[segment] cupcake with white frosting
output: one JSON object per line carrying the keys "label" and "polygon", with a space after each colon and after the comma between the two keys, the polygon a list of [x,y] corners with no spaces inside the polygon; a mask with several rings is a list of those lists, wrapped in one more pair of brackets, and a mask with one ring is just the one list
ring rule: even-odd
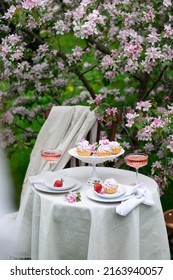
{"label": "cupcake with white frosting", "polygon": [[114,178],[109,178],[105,180],[102,186],[104,190],[104,192],[108,194],[112,194],[116,193],[118,188],[118,184]]}
{"label": "cupcake with white frosting", "polygon": [[78,142],[76,149],[77,152],[79,156],[90,156],[91,154],[91,145],[89,143],[89,141],[88,141],[83,138]]}
{"label": "cupcake with white frosting", "polygon": [[112,154],[116,154],[120,153],[122,148],[118,142],[116,141],[110,141],[109,143],[110,149],[111,147]]}
{"label": "cupcake with white frosting", "polygon": [[97,149],[96,154],[96,155],[100,157],[105,156],[110,156],[112,153],[111,149],[109,145],[110,144],[100,144]]}

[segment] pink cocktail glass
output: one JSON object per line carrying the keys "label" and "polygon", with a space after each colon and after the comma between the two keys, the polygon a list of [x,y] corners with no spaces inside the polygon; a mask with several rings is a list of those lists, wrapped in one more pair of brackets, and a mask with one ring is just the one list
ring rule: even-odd
{"label": "pink cocktail glass", "polygon": [[125,160],[127,165],[136,169],[136,184],[138,184],[138,170],[139,168],[147,165],[148,163],[148,155],[144,154],[137,154],[133,153],[125,156]]}
{"label": "pink cocktail glass", "polygon": [[41,152],[41,156],[43,159],[48,161],[49,163],[49,170],[52,170],[52,165],[53,167],[54,163],[60,159],[62,155],[62,151],[61,150],[45,149],[47,150],[42,150]]}

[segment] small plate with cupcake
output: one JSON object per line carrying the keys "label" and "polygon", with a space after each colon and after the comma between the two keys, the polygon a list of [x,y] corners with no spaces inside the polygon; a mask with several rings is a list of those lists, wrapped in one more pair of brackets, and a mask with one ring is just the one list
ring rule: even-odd
{"label": "small plate with cupcake", "polygon": [[115,179],[113,178],[108,178],[101,184],[102,183],[97,183],[91,188],[87,191],[87,197],[95,201],[102,202],[110,203],[115,202],[119,202],[127,199],[127,194],[126,196],[127,190],[127,186],[117,183]]}
{"label": "small plate with cupcake", "polygon": [[96,195],[105,199],[110,199],[119,197],[123,195],[126,191],[126,187],[122,185],[118,184],[114,178],[108,178],[102,183],[104,184],[96,183],[94,186],[94,192]]}

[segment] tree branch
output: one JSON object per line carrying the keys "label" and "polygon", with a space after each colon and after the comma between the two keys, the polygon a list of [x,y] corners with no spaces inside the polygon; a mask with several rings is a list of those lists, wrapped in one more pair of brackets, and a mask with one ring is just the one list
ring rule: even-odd
{"label": "tree branch", "polygon": [[161,72],[157,79],[153,84],[152,86],[145,94],[142,98],[142,100],[145,100],[153,89],[154,89],[161,79],[165,71],[168,66],[166,65]]}
{"label": "tree branch", "polygon": [[44,41],[37,35],[32,31],[25,28],[22,28],[22,31],[27,34],[31,36],[32,38],[33,36],[34,41],[38,43],[40,46],[40,44],[44,44]]}
{"label": "tree branch", "polygon": [[[85,87],[86,87],[90,94],[92,98],[95,98],[95,93],[93,89],[89,83],[89,82],[86,78],[83,73],[81,73],[79,69],[76,67],[74,70],[75,73],[82,82]],[[25,28],[23,28],[22,31],[29,35],[33,37],[36,43],[37,42],[39,44],[44,44],[44,41],[32,31]],[[68,67],[68,57],[63,53],[59,51],[57,51],[57,56],[61,58],[66,64]]]}
{"label": "tree branch", "polygon": [[95,93],[93,89],[89,83],[89,82],[85,77],[80,71],[77,67],[75,70],[74,68],[74,71],[75,73],[82,82],[85,87],[86,87],[90,94],[93,99],[95,98]]}
{"label": "tree branch", "polygon": [[87,39],[90,44],[95,45],[98,50],[104,54],[111,55],[111,51],[103,45],[101,45],[101,44],[96,42],[93,38],[90,37]]}
{"label": "tree branch", "polygon": [[97,65],[93,65],[93,66],[86,70],[87,71],[82,72],[83,75],[89,72],[95,68],[97,67]]}

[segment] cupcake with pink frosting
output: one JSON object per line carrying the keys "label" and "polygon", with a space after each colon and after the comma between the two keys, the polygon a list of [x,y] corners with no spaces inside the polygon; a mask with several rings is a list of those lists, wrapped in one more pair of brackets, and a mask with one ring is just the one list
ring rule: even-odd
{"label": "cupcake with pink frosting", "polygon": [[109,178],[105,180],[102,186],[104,190],[105,193],[109,194],[113,194],[117,192],[118,186],[118,185],[115,179],[113,178]]}
{"label": "cupcake with pink frosting", "polygon": [[88,141],[83,138],[81,139],[80,140],[77,145],[76,150],[79,156],[90,156],[91,154],[91,149],[92,151],[91,146],[89,143],[89,141]]}

